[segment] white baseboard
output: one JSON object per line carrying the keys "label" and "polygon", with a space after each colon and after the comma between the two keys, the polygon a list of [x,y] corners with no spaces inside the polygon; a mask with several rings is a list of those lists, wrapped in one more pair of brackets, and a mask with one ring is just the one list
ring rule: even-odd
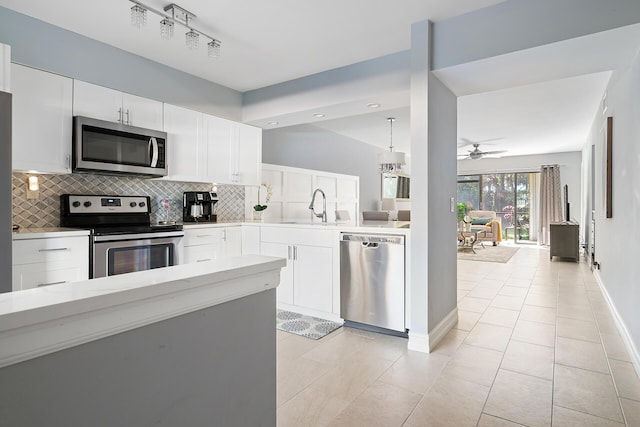
{"label": "white baseboard", "polygon": [[409,332],[409,336],[408,349],[411,350],[427,353],[431,352],[436,346],[456,324],[458,320],[458,309],[456,307],[426,335]]}
{"label": "white baseboard", "polygon": [[632,363],[638,376],[640,376],[640,356],[631,336],[628,331],[625,324],[612,301],[603,282],[598,270],[594,270],[594,276],[610,309],[619,333],[632,360]]}

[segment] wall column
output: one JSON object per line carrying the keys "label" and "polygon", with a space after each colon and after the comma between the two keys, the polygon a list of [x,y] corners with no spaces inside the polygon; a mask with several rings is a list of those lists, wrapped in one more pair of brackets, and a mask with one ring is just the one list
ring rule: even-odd
{"label": "wall column", "polygon": [[455,201],[457,166],[456,148],[457,130],[457,97],[439,81],[431,71],[432,45],[432,22],[424,21],[412,25],[411,36],[411,109],[412,212],[410,260],[411,289],[409,297],[410,322],[409,349],[428,352],[441,340],[457,321],[457,265],[455,229],[456,221],[451,198]]}

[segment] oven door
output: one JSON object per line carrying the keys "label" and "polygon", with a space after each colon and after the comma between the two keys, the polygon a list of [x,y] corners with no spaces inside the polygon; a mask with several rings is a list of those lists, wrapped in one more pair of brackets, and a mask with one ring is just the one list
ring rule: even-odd
{"label": "oven door", "polygon": [[92,278],[111,276],[120,274],[178,265],[182,262],[183,252],[183,232],[154,233],[119,235],[94,236],[92,260]]}

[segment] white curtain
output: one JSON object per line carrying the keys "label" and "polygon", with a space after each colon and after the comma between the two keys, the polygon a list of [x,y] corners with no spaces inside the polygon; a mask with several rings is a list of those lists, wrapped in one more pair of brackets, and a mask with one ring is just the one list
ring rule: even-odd
{"label": "white curtain", "polygon": [[529,173],[529,195],[530,217],[529,225],[530,229],[529,232],[530,240],[534,241],[538,240],[539,234],[539,227],[540,223],[539,218],[540,208],[539,210],[540,196],[540,173]]}
{"label": "white curtain", "polygon": [[550,224],[556,222],[562,221],[561,189],[559,165],[545,165],[541,166],[540,183],[540,214],[539,219],[538,242],[542,245],[549,245],[550,241]]}

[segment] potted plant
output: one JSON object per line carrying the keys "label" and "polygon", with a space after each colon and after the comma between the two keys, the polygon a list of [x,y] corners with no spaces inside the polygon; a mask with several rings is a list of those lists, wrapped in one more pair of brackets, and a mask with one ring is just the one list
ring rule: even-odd
{"label": "potted plant", "polygon": [[472,207],[470,203],[466,203],[458,202],[457,205],[457,210],[458,228],[462,230],[462,229],[469,230],[470,228],[470,224],[471,218],[467,214]]}
{"label": "potted plant", "polygon": [[[258,199],[257,204],[253,206],[253,219],[258,220],[262,220],[262,216],[263,212],[267,209],[267,205],[270,200],[272,196],[272,187],[266,183],[262,183],[258,189]],[[260,199],[261,189],[264,187],[266,190],[266,195],[264,204],[262,204]]]}

